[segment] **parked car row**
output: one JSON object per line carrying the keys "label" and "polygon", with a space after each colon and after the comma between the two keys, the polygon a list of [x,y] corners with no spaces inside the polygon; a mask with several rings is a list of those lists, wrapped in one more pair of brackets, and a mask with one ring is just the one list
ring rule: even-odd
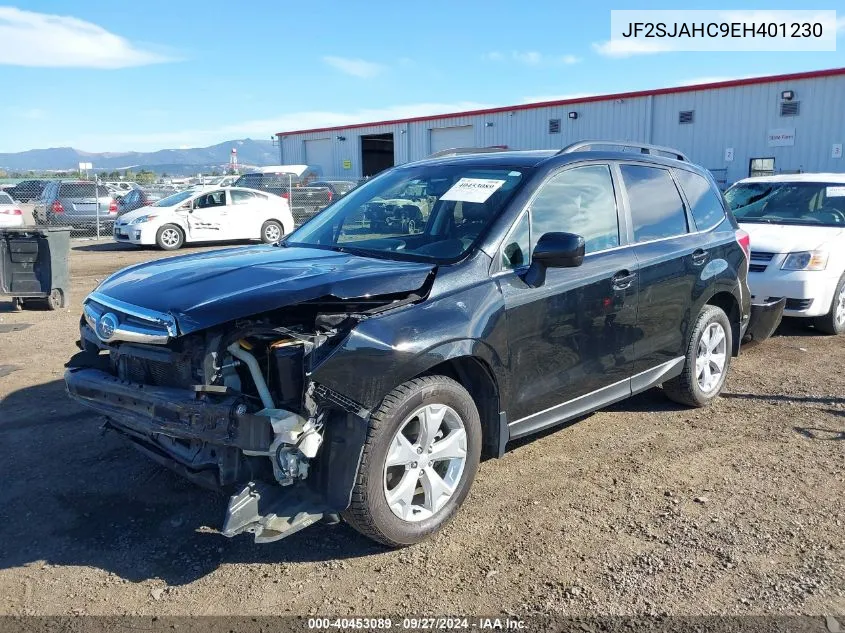
{"label": "parked car row", "polygon": [[[395,167],[343,196],[274,245],[222,250],[148,262],[113,274],[84,301],[78,353],[64,375],[69,395],[108,418],[107,425],[145,453],[197,483],[234,491],[221,531],[226,537],[251,532],[258,543],[279,540],[324,518],[346,521],[369,538],[397,547],[419,542],[443,527],[458,512],[472,485],[481,456],[500,457],[511,440],[525,437],[658,385],[674,402],[702,408],[718,397],[745,338],[766,339],[779,323],[786,297],[752,298],[749,267],[754,240],[738,223],[709,173],[677,153],[665,158],[659,148],[638,145],[639,152],[601,151],[595,143],[548,151],[455,154]],[[216,231],[203,211],[226,209],[238,191],[266,196],[265,205],[282,197],[232,187],[178,196],[124,216],[118,229],[168,237],[174,247],[192,230]],[[399,201],[415,216],[414,225],[373,215]],[[775,220],[785,213],[768,207],[744,215]],[[803,267],[820,265],[818,253]]]}

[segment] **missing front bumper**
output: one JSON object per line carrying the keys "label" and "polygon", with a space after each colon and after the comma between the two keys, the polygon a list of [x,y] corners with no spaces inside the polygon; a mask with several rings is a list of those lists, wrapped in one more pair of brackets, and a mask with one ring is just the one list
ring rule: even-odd
{"label": "missing front bumper", "polygon": [[247,451],[268,451],[273,438],[273,431],[268,418],[248,413],[242,397],[229,395],[216,396],[184,389],[145,385],[122,380],[102,370],[91,368],[70,368],[65,373],[65,383],[69,395],[83,404],[108,417],[118,430],[126,429],[137,434],[147,435],[160,434],[184,440],[196,440]]}

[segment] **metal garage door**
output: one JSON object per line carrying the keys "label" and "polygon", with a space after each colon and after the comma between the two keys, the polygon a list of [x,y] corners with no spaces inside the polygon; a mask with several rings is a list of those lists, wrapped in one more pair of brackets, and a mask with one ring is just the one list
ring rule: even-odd
{"label": "metal garage door", "polygon": [[433,128],[430,130],[431,134],[431,153],[454,148],[466,148],[475,146],[475,138],[473,125],[465,126],[441,128]]}
{"label": "metal garage door", "polygon": [[328,138],[323,139],[309,140],[305,140],[305,152],[306,164],[313,166],[318,166],[321,168],[323,177],[330,177],[336,175],[334,167],[332,141]]}

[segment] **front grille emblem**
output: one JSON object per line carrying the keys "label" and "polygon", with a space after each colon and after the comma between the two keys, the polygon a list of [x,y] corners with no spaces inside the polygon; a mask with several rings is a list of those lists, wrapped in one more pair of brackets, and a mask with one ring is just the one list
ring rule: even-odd
{"label": "front grille emblem", "polygon": [[102,341],[106,342],[110,340],[114,335],[118,325],[117,317],[112,313],[104,313],[98,320],[96,326],[96,334]]}

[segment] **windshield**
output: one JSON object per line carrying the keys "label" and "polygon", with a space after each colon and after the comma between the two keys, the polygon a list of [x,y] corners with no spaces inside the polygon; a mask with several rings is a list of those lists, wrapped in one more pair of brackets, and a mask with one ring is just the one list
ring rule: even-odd
{"label": "windshield", "polygon": [[159,207],[169,207],[174,206],[186,200],[196,193],[192,191],[183,191],[166,197],[159,200],[150,206]]}
{"label": "windshield", "polygon": [[725,192],[725,197],[738,221],[746,223],[765,223],[822,226],[845,226],[845,184],[806,182],[748,182],[736,184]]}
{"label": "windshield", "polygon": [[523,172],[506,168],[485,168],[462,165],[425,165],[391,170],[354,190],[291,234],[285,243],[343,250],[388,257],[418,259],[441,262],[461,258],[499,214],[523,180]]}

